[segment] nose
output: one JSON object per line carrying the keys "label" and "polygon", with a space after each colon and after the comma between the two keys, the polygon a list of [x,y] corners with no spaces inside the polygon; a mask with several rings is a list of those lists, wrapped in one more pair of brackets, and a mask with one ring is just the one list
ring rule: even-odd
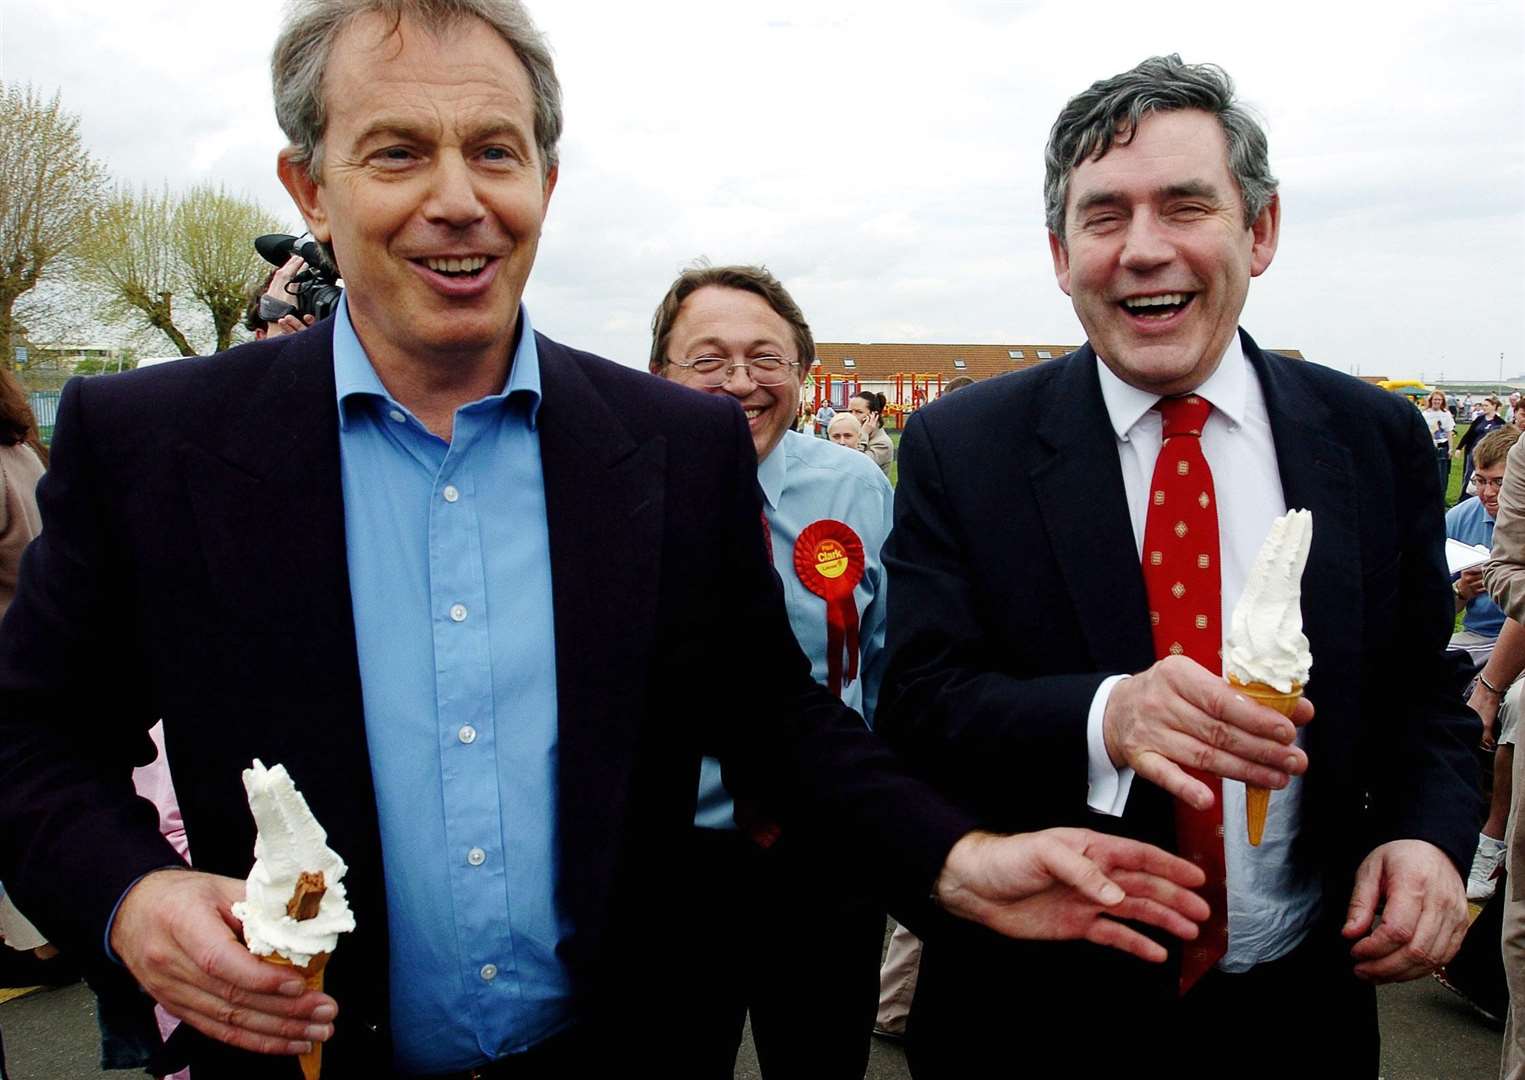
{"label": "nose", "polygon": [[1141,210],[1131,216],[1124,239],[1123,249],[1120,256],[1121,264],[1131,270],[1142,271],[1154,268],[1169,262],[1175,253],[1162,224],[1151,211]]}
{"label": "nose", "polygon": [[433,171],[429,196],[424,205],[423,212],[428,220],[458,228],[466,227],[482,219],[486,212],[477,194],[475,178],[469,165],[459,153],[441,152]]}
{"label": "nose", "polygon": [[738,397],[743,397],[752,392],[756,385],[752,377],[750,367],[744,363],[735,363],[730,368],[722,385],[726,392]]}

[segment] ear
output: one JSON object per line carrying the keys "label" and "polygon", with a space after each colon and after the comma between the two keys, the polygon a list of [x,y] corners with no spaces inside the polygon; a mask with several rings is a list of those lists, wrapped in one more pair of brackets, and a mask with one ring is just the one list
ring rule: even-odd
{"label": "ear", "polygon": [[331,232],[323,202],[321,185],[312,179],[306,164],[295,162],[292,158],[292,148],[288,147],[278,155],[277,175],[300,211],[308,230],[315,239],[323,243],[330,243]]}
{"label": "ear", "polygon": [[1273,194],[1270,201],[1257,217],[1251,228],[1252,238],[1251,261],[1250,268],[1251,276],[1259,276],[1270,266],[1277,249],[1279,237],[1280,206],[1279,194]]}
{"label": "ear", "polygon": [[559,165],[552,167],[545,180],[542,210],[542,222],[546,213],[559,176]]}
{"label": "ear", "polygon": [[1070,271],[1068,253],[1063,241],[1056,233],[1048,231],[1048,240],[1058,285],[1066,295],[1070,295]]}

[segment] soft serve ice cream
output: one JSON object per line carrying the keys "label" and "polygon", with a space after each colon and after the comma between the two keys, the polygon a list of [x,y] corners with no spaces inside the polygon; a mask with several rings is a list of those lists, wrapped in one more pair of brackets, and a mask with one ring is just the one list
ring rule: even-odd
{"label": "soft serve ice cream", "polygon": [[[1248,697],[1291,718],[1312,668],[1309,643],[1302,629],[1301,580],[1311,546],[1312,516],[1308,510],[1293,510],[1275,520],[1261,548],[1233,614],[1224,650],[1224,673],[1230,684]],[[1269,789],[1246,785],[1247,832],[1251,846],[1258,846],[1263,836],[1270,798]]]}
{"label": "soft serve ice cream", "polygon": [[266,769],[257,758],[242,776],[258,832],[254,846],[255,862],[247,880],[245,899],[232,905],[233,914],[243,922],[246,947],[260,957],[280,956],[295,967],[307,967],[316,957],[333,952],[340,932],[353,931],[355,924],[342,881],[348,867],[327,844],[327,837],[282,764]]}
{"label": "soft serve ice cream", "polygon": [[1308,510],[1293,510],[1276,519],[1261,548],[1233,614],[1225,646],[1224,671],[1229,678],[1244,685],[1260,683],[1287,694],[1307,682],[1312,663],[1308,640],[1302,631],[1301,580],[1311,544],[1313,515]]}

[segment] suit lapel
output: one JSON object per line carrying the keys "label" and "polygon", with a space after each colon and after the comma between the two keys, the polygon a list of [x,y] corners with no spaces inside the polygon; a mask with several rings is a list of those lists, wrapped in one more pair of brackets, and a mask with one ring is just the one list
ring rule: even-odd
{"label": "suit lapel", "polygon": [[[1316,701],[1320,657],[1332,658],[1361,640],[1362,575],[1359,513],[1350,485],[1357,478],[1349,451],[1326,434],[1339,422],[1299,374],[1298,365],[1306,362],[1263,353],[1241,330],[1244,351],[1260,381],[1265,399],[1287,508],[1302,508],[1313,512],[1313,538],[1303,579],[1302,608],[1304,628],[1314,659],[1310,697]],[[1328,724],[1313,723],[1308,730],[1310,759]]]}
{"label": "suit lapel", "polygon": [[289,633],[298,625],[314,654],[354,656],[353,616],[349,591],[330,323],[299,335],[274,357],[253,390],[229,408],[227,421],[202,445],[187,445],[182,469],[191,492],[212,582],[227,601],[227,618],[254,631]]}
{"label": "suit lapel", "polygon": [[621,834],[611,823],[622,821],[655,629],[665,493],[665,439],[636,443],[576,354],[537,334],[543,392],[539,423],[551,553],[557,677],[559,756],[560,899],[579,935],[596,935],[606,918],[605,901]]}
{"label": "suit lapel", "polygon": [[1049,399],[1053,404],[1038,425],[1039,449],[1030,477],[1055,559],[1098,670],[1137,672],[1154,662],[1153,647],[1147,620],[1148,607],[1115,440],[1096,374],[1094,353],[1088,344],[1064,361]]}

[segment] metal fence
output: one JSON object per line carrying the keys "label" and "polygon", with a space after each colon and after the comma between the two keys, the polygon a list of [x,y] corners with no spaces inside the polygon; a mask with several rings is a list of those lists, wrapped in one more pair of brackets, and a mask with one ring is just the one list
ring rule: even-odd
{"label": "metal fence", "polygon": [[29,391],[29,403],[40,430],[40,434],[44,442],[50,441],[53,427],[55,422],[61,391]]}

